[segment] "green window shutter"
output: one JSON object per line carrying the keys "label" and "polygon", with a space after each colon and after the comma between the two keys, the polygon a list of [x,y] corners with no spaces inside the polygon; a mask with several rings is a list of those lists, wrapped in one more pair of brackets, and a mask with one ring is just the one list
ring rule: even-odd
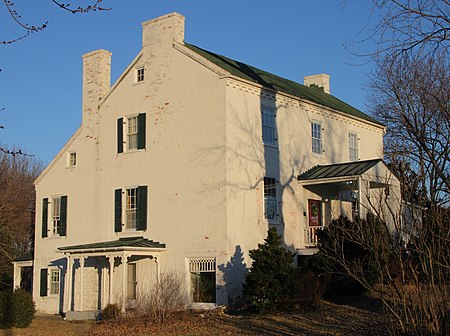
{"label": "green window shutter", "polygon": [[48,198],[44,198],[43,200],[42,211],[42,238],[44,238],[48,236]]}
{"label": "green window shutter", "polygon": [[40,271],[40,296],[42,297],[46,297],[48,294],[48,269],[46,268],[42,268]]}
{"label": "green window shutter", "polygon": [[116,189],[115,192],[115,198],[114,227],[115,232],[121,232],[122,230],[122,189]]}
{"label": "green window shutter", "polygon": [[137,230],[143,231],[147,229],[147,194],[148,194],[147,190],[148,190],[147,186],[139,186],[137,189]]}
{"label": "green window shutter", "polygon": [[66,196],[62,196],[61,199],[60,219],[60,224],[58,230],[58,234],[61,236],[66,236],[67,220],[67,201],[68,197]]}
{"label": "green window shutter", "polygon": [[142,113],[138,115],[138,149],[145,149],[146,147],[146,114],[144,113]]}
{"label": "green window shutter", "polygon": [[117,151],[118,153],[122,153],[123,151],[123,118],[119,118],[117,121]]}

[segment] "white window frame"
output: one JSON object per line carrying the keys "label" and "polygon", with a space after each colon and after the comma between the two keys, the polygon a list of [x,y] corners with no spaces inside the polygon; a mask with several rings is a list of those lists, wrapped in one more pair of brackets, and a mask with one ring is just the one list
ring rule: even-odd
{"label": "white window frame", "polygon": [[61,217],[61,196],[55,196],[51,197],[51,208],[50,220],[51,222],[51,235],[54,236],[59,236],[58,231],[60,225]]}
{"label": "white window frame", "polygon": [[143,65],[142,67],[140,67],[136,68],[136,75],[135,82],[137,83],[141,83],[145,81],[145,69]]}
{"label": "white window frame", "polygon": [[312,122],[311,123],[311,145],[312,153],[318,155],[322,155],[323,153],[323,131],[322,124],[318,122],[314,121]]}
{"label": "white window frame", "polygon": [[50,296],[56,296],[60,294],[60,287],[61,273],[59,268],[49,268],[48,285],[49,290],[48,292]]}
{"label": "white window frame", "polygon": [[138,270],[137,267],[137,263],[127,263],[127,286],[126,291],[127,289],[127,300],[136,300],[137,298],[137,283],[138,285],[137,278],[137,274]]}
{"label": "white window frame", "polygon": [[125,231],[137,231],[137,193],[138,187],[134,186],[132,187],[124,188],[123,199],[125,206],[123,209],[123,213],[125,226]]}
{"label": "white window frame", "polygon": [[208,307],[211,305],[215,305],[216,302],[200,302],[194,301],[194,292],[192,278],[193,274],[204,273],[214,273],[215,282],[215,299],[217,302],[217,292],[216,288],[217,282],[217,263],[215,257],[195,257],[191,258],[187,258],[188,263],[189,286],[191,293],[191,298],[196,307]]}
{"label": "white window frame", "polygon": [[349,143],[349,161],[358,161],[359,159],[359,136],[358,134],[354,132],[350,132],[348,135]]}
{"label": "white window frame", "polygon": [[126,118],[125,130],[124,134],[126,135],[126,151],[134,151],[138,150],[138,114],[134,115],[128,116]]}
{"label": "white window frame", "polygon": [[75,151],[69,151],[67,154],[67,165],[69,168],[73,168],[76,167],[77,163],[77,152]]}
{"label": "white window frame", "polygon": [[277,144],[276,117],[276,109],[271,107],[265,106],[263,105],[261,108],[261,115],[262,135],[263,143],[269,145],[273,146]]}
{"label": "white window frame", "polygon": [[[263,190],[264,218],[270,223],[280,223],[280,205],[279,196],[280,194],[279,189],[278,182],[277,178],[269,175],[263,177]],[[273,184],[270,184],[271,188],[269,189],[275,191],[275,196],[266,194],[268,188],[266,180],[273,180]],[[271,212],[274,216],[269,216],[269,209],[268,205],[269,199],[269,195],[270,197],[271,207],[273,207]]]}

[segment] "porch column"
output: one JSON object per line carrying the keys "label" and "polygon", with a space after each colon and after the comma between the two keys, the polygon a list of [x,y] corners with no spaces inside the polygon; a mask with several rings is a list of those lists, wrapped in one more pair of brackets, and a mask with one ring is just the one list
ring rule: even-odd
{"label": "porch column", "polygon": [[66,282],[66,299],[65,297],[66,305],[66,312],[70,311],[71,309],[72,288],[72,278],[73,260],[72,258],[69,254],[67,257],[67,262],[66,279],[65,284]]}
{"label": "porch column", "polygon": [[127,297],[127,257],[126,253],[123,253],[122,257],[123,275],[122,283],[123,293],[123,303],[122,310],[124,313],[125,309],[125,305]]}
{"label": "porch column", "polygon": [[79,311],[83,311],[83,284],[84,270],[84,266],[85,260],[86,258],[82,256],[79,260],[80,262],[80,304]]}
{"label": "porch column", "polygon": [[154,258],[156,265],[157,270],[156,274],[157,278],[157,282],[159,285],[160,281],[160,267],[159,260],[157,256],[154,257]]}
{"label": "porch column", "polygon": [[113,303],[113,276],[114,260],[114,256],[110,255],[105,257],[109,260],[109,294],[108,303],[111,304]]}
{"label": "porch column", "polygon": [[18,265],[17,262],[13,262],[13,290],[15,290],[18,288],[20,288],[21,278],[21,269]]}
{"label": "porch column", "polygon": [[362,181],[363,183],[361,176],[359,176],[358,179],[358,215],[360,219],[363,219],[362,198]]}

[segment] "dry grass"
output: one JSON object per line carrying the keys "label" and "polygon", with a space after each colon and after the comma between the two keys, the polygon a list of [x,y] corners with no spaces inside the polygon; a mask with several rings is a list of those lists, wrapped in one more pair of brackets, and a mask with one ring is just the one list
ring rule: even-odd
{"label": "dry grass", "polygon": [[46,335],[65,336],[79,335],[94,336],[139,336],[147,335],[166,336],[170,335],[193,336],[252,335],[310,335],[314,336],[331,335],[362,335],[366,336],[375,335],[388,335],[382,327],[381,316],[364,310],[344,305],[339,305],[328,302],[322,302],[321,308],[317,310],[309,310],[301,309],[294,312],[273,314],[262,316],[232,316],[228,315],[208,316],[199,313],[186,315],[182,318],[169,321],[163,326],[152,324],[141,319],[136,318],[117,321],[109,321],[96,324],[92,323],[72,323],[64,321],[60,318],[52,317],[38,316],[30,327],[25,329],[19,329],[3,330],[3,335],[15,335],[20,336],[27,335],[42,336]]}

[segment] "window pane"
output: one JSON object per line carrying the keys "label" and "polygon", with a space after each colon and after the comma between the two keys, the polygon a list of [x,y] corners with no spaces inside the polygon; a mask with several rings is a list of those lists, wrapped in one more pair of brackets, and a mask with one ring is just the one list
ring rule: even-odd
{"label": "window pane", "polygon": [[129,150],[133,149],[137,149],[137,126],[138,120],[137,122],[137,117],[130,117],[132,118],[128,118],[127,134],[127,138],[128,148]]}
{"label": "window pane", "polygon": [[50,275],[50,294],[56,295],[59,294],[59,275],[60,277],[59,270],[57,269],[52,269]]}
{"label": "window pane", "polygon": [[144,68],[141,68],[137,69],[137,82],[141,82],[144,81]]}
{"label": "window pane", "polygon": [[137,188],[133,188],[131,189],[127,189],[126,192],[126,228],[129,229],[136,229],[137,217]]}
{"label": "window pane", "polygon": [[262,137],[264,142],[269,143],[274,143],[276,142],[275,133],[275,117],[274,110],[266,108],[265,107],[262,111]]}
{"label": "window pane", "polygon": [[322,149],[321,128],[321,125],[316,123],[312,123],[311,125],[312,145],[312,152],[318,154],[322,154],[323,150]]}
{"label": "window pane", "polygon": [[265,213],[265,217],[270,220],[275,220],[277,216],[278,209],[277,208],[277,199],[276,178],[264,177],[264,197]]}
{"label": "window pane", "polygon": [[359,160],[358,143],[358,135],[353,133],[350,133],[349,136],[349,160],[351,161],[355,161]]}
{"label": "window pane", "polygon": [[60,224],[60,213],[61,203],[61,199],[62,198],[58,197],[56,198],[52,198],[51,204],[52,208],[52,231],[53,235],[57,235]]}

